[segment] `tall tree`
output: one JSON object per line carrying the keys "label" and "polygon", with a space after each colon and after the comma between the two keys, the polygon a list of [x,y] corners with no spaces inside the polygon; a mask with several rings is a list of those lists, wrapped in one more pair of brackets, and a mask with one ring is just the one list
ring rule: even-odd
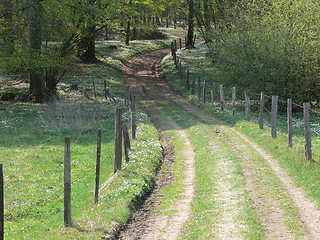
{"label": "tall tree", "polygon": [[194,0],[188,0],[188,31],[187,35],[186,48],[194,48],[194,17],[195,13],[194,4]]}
{"label": "tall tree", "polygon": [[[41,19],[42,13],[42,0],[32,0],[29,7],[29,30],[30,52],[30,56],[32,61],[36,64],[37,60],[41,58],[42,33]],[[30,75],[30,90],[35,98],[35,102],[43,102],[44,98],[44,84],[41,73],[42,69],[35,66],[35,68],[31,70]]]}

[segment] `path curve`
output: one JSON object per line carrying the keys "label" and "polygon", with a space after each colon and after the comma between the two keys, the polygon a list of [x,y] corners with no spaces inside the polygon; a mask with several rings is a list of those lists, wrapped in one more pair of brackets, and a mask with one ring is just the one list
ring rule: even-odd
{"label": "path curve", "polygon": [[[185,178],[182,183],[183,185],[183,190],[179,200],[173,205],[171,210],[175,212],[171,217],[167,216],[161,211],[156,211],[151,209],[148,203],[133,216],[134,221],[131,225],[127,226],[127,229],[118,236],[118,239],[137,239],[148,240],[152,239],[175,240],[179,235],[184,224],[188,218],[191,212],[191,204],[194,194],[195,168],[195,154],[187,135],[172,118],[167,117],[166,121],[174,130],[184,144],[182,155],[184,156],[185,172],[184,171]],[[161,75],[161,71],[160,62],[164,56],[168,54],[168,49],[161,49],[133,58],[124,64],[122,70],[127,84],[130,88],[133,96],[135,96],[139,104],[147,110],[152,120],[157,123],[157,116],[156,112],[152,112],[150,105],[157,105],[156,101],[154,101],[147,88],[150,83],[157,84],[164,84],[160,81]],[[154,199],[151,201],[153,206],[159,204]],[[150,211],[147,217],[145,211]],[[157,128],[162,129],[161,124]],[[161,177],[159,181],[163,180]]]}
{"label": "path curve", "polygon": [[[147,100],[156,106],[156,101],[151,101],[158,96],[152,96],[149,88],[156,88],[159,95],[161,95],[165,100],[170,101],[179,107],[208,125],[213,125],[210,120],[203,118],[203,113],[199,114],[199,110],[182,98],[173,93],[173,89],[161,76],[160,60],[168,53],[168,49],[161,49],[132,59],[123,66],[124,77],[130,86],[133,93],[137,98],[141,105],[145,104]],[[307,198],[305,193],[299,188],[297,188],[284,169],[281,168],[275,159],[270,156],[255,143],[236,130],[230,127],[230,129],[258,152],[265,160],[269,165],[272,170],[283,184],[288,195],[294,202],[299,213],[299,216],[304,226],[309,239],[320,239],[319,223],[320,221],[320,213],[317,209],[314,203]],[[177,234],[170,234],[171,230],[166,231],[169,235],[165,235],[150,225],[146,228],[148,233],[136,238],[128,238],[124,237],[119,239],[176,239],[177,236],[186,218],[185,216],[182,220],[177,220],[179,223],[175,225]],[[276,232],[266,237],[270,240],[272,236],[290,236],[290,232],[287,228],[271,226],[278,221],[281,225],[282,213],[272,222],[270,222],[270,226],[263,226],[267,229],[275,229]],[[174,120],[168,119],[173,127],[180,132],[180,136],[187,145],[191,145],[185,132],[181,130]],[[187,212],[186,217],[190,213],[190,204],[192,197],[186,199],[186,208],[180,212],[182,215]],[[165,222],[164,218],[158,216],[153,222],[153,226],[164,226]],[[190,182],[194,182],[194,176],[185,182],[185,186],[194,185]],[[157,114],[151,111],[149,113],[156,123],[157,121]],[[194,189],[190,189],[191,196],[194,194]],[[194,166],[189,167],[194,173]],[[219,130],[214,130],[219,134]],[[235,144],[229,141],[229,144]],[[149,110],[148,106],[145,107]],[[154,223],[159,220],[160,222]],[[269,224],[267,220],[266,224]],[[236,147],[241,148],[241,146]]]}

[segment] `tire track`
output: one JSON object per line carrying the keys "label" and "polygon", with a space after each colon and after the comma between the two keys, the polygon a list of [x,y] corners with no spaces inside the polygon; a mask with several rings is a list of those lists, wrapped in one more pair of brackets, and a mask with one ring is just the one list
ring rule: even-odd
{"label": "tire track", "polygon": [[[280,167],[276,160],[269,155],[260,147],[235,129],[213,119],[204,112],[189,103],[177,94],[170,85],[162,78],[160,64],[160,60],[168,51],[163,49],[132,59],[133,66],[125,65],[124,70],[127,83],[131,88],[133,93],[147,109],[152,109],[145,104],[146,100],[154,100],[156,98],[168,101],[197,119],[213,128],[213,131],[228,142],[243,161],[247,158],[244,154],[243,146],[236,143],[232,138],[241,138],[245,146],[250,146],[265,161],[275,174],[284,187],[286,193],[294,203],[302,223],[307,234],[307,239],[320,239],[320,233],[318,229],[320,218],[320,214],[314,203],[307,198],[303,190],[297,188],[287,174],[285,170]],[[271,198],[265,201],[252,193],[252,197],[256,211],[260,217],[262,224],[266,231],[266,239],[296,239],[292,232],[293,231],[283,224],[286,218],[285,214],[280,206],[282,202]],[[246,177],[249,192],[255,191],[259,187],[253,177],[248,169],[243,169]],[[164,236],[167,238],[161,238],[165,235],[149,233],[148,238],[138,238],[141,239],[156,239],[160,237],[160,239],[176,239],[177,235]],[[180,134],[189,147],[191,145],[183,130]],[[181,131],[178,126],[176,122],[170,119],[170,123],[177,131]],[[216,123],[225,125],[225,128],[217,127]],[[149,113],[157,120],[156,112]],[[153,101],[154,107],[159,108],[154,101]],[[268,201],[276,201],[270,205]],[[187,201],[189,206],[192,198]],[[230,132],[232,133],[234,137],[230,137]],[[301,236],[299,238],[305,239],[305,237]],[[145,69],[140,72],[139,69]],[[226,135],[224,131],[229,132]],[[186,182],[186,185],[191,184]]]}

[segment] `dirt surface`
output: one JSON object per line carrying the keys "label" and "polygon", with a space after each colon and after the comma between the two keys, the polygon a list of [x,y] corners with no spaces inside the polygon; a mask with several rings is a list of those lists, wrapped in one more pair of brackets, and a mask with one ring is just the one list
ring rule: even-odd
{"label": "dirt surface", "polygon": [[[265,231],[266,239],[295,239],[290,229],[284,223],[285,217],[284,213],[279,205],[281,202],[276,199],[267,196],[261,197],[263,193],[263,187],[258,185],[260,180],[255,177],[255,169],[251,169],[249,165],[244,162],[252,156],[245,156],[245,148],[252,147],[270,167],[284,187],[285,191],[288,196],[294,203],[307,236],[298,239],[320,239],[319,224],[320,214],[313,202],[309,200],[301,189],[297,188],[287,174],[285,170],[281,168],[275,159],[274,159],[255,143],[234,129],[229,126],[235,137],[241,138],[242,143],[240,144],[227,137],[218,129],[212,130],[228,141],[243,162],[242,166],[246,181],[246,187],[252,198],[254,208],[259,216],[261,224]],[[184,224],[191,212],[190,205],[194,195],[194,183],[195,179],[194,158],[194,153],[186,132],[182,130],[175,120],[169,118],[164,120],[178,133],[185,145],[183,152],[186,163],[186,178],[184,182],[184,193],[174,209],[177,213],[170,217],[165,216],[161,210],[153,210],[159,205],[162,196],[156,193],[161,189],[165,187],[173,181],[174,177],[167,167],[165,171],[160,171],[157,184],[154,192],[139,211],[133,215],[132,222],[118,237],[118,239],[177,239]],[[153,121],[157,124],[159,129],[166,129],[161,124],[160,118],[157,113],[159,99],[171,102],[178,108],[182,109],[192,116],[209,125],[213,124],[201,115],[194,107],[185,100],[176,94],[173,89],[165,80],[162,76],[160,64],[161,59],[170,51],[166,49],[159,50],[136,57],[124,64],[123,71],[127,85],[131,87],[132,94],[136,97],[141,106],[147,110]],[[164,147],[165,153],[164,164],[166,165],[174,160],[174,147],[168,145]],[[168,143],[171,136],[166,136],[163,142]],[[272,191],[272,186],[268,186],[270,191]],[[256,194],[255,191],[262,191]]]}
{"label": "dirt surface", "polygon": [[[170,124],[185,144],[183,151],[186,166],[185,175],[186,177],[183,182],[184,191],[180,198],[170,210],[176,214],[168,216],[164,215],[162,211],[154,210],[161,200],[161,196],[156,193],[168,184],[172,180],[172,175],[167,172],[160,171],[154,192],[148,199],[142,208],[138,212],[133,215],[132,224],[128,225],[127,229],[118,236],[118,239],[176,239],[180,232],[184,223],[188,218],[191,212],[190,204],[193,198],[194,192],[195,169],[194,168],[194,153],[190,142],[186,134],[173,119],[167,117],[166,122]],[[158,123],[158,119],[157,112],[153,110],[157,104],[154,98],[160,96],[152,96],[149,92],[149,85],[151,84],[161,90],[161,94],[172,93],[171,89],[162,78],[160,62],[163,57],[168,54],[168,49],[163,49],[136,57],[124,64],[123,69],[124,77],[127,83],[130,87],[132,93],[140,104],[147,110],[153,122]],[[167,138],[163,141],[164,149],[168,149]],[[158,125],[159,130],[164,126]],[[168,162],[165,156],[164,163]]]}

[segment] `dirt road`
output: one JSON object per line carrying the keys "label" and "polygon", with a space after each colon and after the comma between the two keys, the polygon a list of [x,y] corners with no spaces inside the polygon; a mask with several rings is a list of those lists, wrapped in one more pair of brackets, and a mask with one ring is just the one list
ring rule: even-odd
{"label": "dirt road", "polygon": [[[184,239],[190,235],[185,225],[192,225],[196,216],[209,216],[212,212],[219,213],[220,219],[219,224],[213,219],[206,227],[212,229],[212,233],[208,233],[208,237],[200,236],[193,236],[197,239],[248,239],[250,222],[237,222],[237,216],[243,215],[246,208],[251,208],[258,217],[258,223],[261,227],[262,233],[260,237],[251,233],[255,239],[320,239],[319,223],[320,214],[313,203],[307,198],[302,190],[297,188],[285,172],[274,159],[252,141],[231,127],[227,126],[190,104],[184,99],[178,95],[162,76],[160,62],[163,57],[169,52],[166,48],[133,58],[123,66],[123,72],[127,85],[131,87],[132,92],[142,107],[146,109],[154,122],[163,133],[163,138],[165,153],[164,166],[160,172],[156,188],[143,207],[133,216],[132,221],[117,239],[179,239]],[[212,179],[220,173],[225,173],[228,177],[215,178],[214,184],[216,188],[211,202],[219,203],[219,207],[202,212],[192,208],[192,201],[199,197],[204,187],[196,183],[198,179],[196,161],[199,155],[203,149],[209,149],[206,161],[213,161],[215,165],[209,174],[213,174]],[[185,166],[180,197],[174,205],[170,206],[171,216],[165,215],[163,210],[157,208],[163,200],[164,196],[160,194],[161,189],[165,189],[176,180],[175,176],[170,166],[177,155],[181,155]],[[186,121],[190,121],[190,128],[205,125],[198,129],[196,134],[199,139],[208,137],[208,146],[200,150],[194,148],[195,141],[190,129],[185,127]],[[238,158],[243,178],[243,188],[235,189],[234,185],[235,179],[238,175],[232,175],[235,170],[232,161],[234,157]],[[184,143],[181,149],[171,145],[171,135],[175,135],[180,142]],[[227,154],[220,157],[222,148],[226,148]],[[247,201],[246,206],[240,204]],[[205,127],[210,130],[204,131]]]}

